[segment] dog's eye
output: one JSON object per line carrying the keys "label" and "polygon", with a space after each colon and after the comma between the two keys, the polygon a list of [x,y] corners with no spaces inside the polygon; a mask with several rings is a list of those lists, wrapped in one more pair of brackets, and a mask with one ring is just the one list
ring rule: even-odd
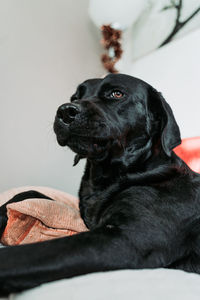
{"label": "dog's eye", "polygon": [[111,99],[112,98],[119,99],[123,97],[124,95],[121,91],[117,90],[116,90],[114,91],[110,94]]}

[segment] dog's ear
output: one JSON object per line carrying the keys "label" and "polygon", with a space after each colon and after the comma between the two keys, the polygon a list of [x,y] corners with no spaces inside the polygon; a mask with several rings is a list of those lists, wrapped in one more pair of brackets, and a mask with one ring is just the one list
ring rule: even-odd
{"label": "dog's ear", "polygon": [[154,117],[154,119],[159,121],[159,126],[161,130],[160,131],[161,145],[166,155],[170,157],[171,155],[172,150],[181,143],[180,131],[176,121],[173,114],[172,110],[168,103],[166,102],[161,93],[160,93],[154,89],[155,88],[150,87],[148,93],[148,108],[151,112]]}

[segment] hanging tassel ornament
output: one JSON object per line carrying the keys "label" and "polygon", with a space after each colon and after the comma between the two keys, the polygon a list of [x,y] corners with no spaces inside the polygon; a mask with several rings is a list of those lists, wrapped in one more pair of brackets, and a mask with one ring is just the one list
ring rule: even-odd
{"label": "hanging tassel ornament", "polygon": [[118,73],[118,71],[115,67],[115,65],[120,58],[121,58],[123,51],[121,42],[122,30],[120,30],[116,24],[111,24],[107,25],[102,25],[101,30],[103,38],[102,37],[101,43],[105,49],[107,51],[101,56],[101,60],[105,69],[109,72],[112,73]]}

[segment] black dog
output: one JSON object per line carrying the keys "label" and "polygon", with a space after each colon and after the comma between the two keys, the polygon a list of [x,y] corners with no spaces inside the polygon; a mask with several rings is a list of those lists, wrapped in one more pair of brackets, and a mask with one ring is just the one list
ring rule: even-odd
{"label": "black dog", "polygon": [[[171,150],[181,142],[179,130],[170,107],[158,92],[145,82],[127,75],[118,74],[108,76],[103,79],[94,79],[83,82],[71,98],[71,102],[59,107],[54,124],[54,129],[57,136],[58,143],[63,146],[67,145],[76,153],[75,164],[82,158],[87,158],[86,166],[79,191],[81,216],[90,231],[69,237],[54,240],[46,242],[5,248],[0,250],[0,294],[7,294],[36,286],[42,283],[93,272],[122,269],[135,269],[164,267],[181,269],[186,271],[200,273],[200,175],[194,172]],[[2,216],[5,225],[5,207]]]}

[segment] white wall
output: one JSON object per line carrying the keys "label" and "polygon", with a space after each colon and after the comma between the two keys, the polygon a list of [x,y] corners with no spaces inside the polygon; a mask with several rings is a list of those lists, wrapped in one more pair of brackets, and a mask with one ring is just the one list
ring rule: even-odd
{"label": "white wall", "polygon": [[93,33],[93,26],[89,23],[87,10],[88,0],[0,0],[0,136],[1,140],[0,153],[0,192],[11,187],[26,185],[44,185],[58,188],[76,195],[84,163],[72,168],[74,154],[69,149],[58,147],[52,129],[55,112],[58,106],[67,101],[79,82],[91,77],[101,76],[103,72],[99,58],[101,48],[98,43],[98,39]]}

